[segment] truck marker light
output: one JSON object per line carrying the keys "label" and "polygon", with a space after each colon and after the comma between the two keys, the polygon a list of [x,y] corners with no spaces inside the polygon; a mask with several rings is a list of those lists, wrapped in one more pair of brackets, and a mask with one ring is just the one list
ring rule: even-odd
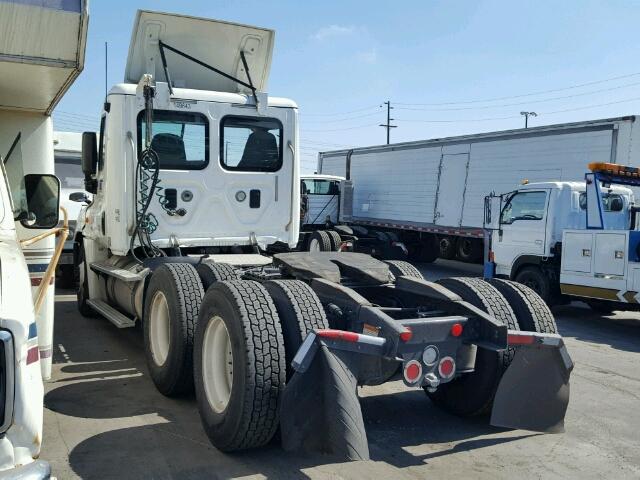
{"label": "truck marker light", "polygon": [[411,384],[415,383],[421,378],[422,374],[422,365],[416,360],[411,360],[404,365],[404,369],[403,374],[406,381]]}
{"label": "truck marker light", "polygon": [[406,343],[407,342],[411,340],[412,336],[412,331],[409,327],[405,327],[405,331],[401,333],[400,334],[399,336],[402,341]]}
{"label": "truck marker light", "polygon": [[456,324],[452,325],[450,332],[452,336],[457,337],[458,337],[462,334],[463,330],[463,328],[462,324],[458,323],[454,323]]}
{"label": "truck marker light", "polygon": [[438,360],[439,354],[437,347],[430,345],[425,348],[422,355],[423,361],[427,366],[431,366],[435,364]]}
{"label": "truck marker light", "polygon": [[27,354],[26,364],[29,365],[39,360],[39,354],[38,347],[37,345],[28,349]]}
{"label": "truck marker light", "polygon": [[444,357],[440,362],[438,367],[439,373],[441,377],[447,379],[453,376],[455,372],[455,361],[450,357]]}

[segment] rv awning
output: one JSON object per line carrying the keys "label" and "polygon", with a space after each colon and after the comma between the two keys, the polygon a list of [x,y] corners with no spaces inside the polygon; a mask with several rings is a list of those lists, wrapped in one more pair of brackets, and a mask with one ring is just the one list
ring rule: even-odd
{"label": "rv awning", "polygon": [[[239,52],[244,51],[252,81],[258,91],[266,91],[271,61],[275,32],[267,29],[220,21],[158,12],[138,11],[132,34],[125,75],[125,83],[138,83],[143,74],[150,73],[159,81],[166,81],[163,70],[159,46],[159,41],[244,82],[248,81]],[[175,53],[165,49],[166,60],[173,87],[235,93],[249,93],[250,90]]]}
{"label": "rv awning", "polygon": [[7,108],[39,112],[50,114],[56,104],[82,70],[84,63],[84,57],[88,19],[87,0],[1,0],[0,5],[0,108]]}

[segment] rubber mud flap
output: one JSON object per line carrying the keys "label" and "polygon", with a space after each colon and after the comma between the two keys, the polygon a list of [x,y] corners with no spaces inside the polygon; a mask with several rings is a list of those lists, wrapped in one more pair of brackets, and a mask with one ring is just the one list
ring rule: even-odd
{"label": "rubber mud flap", "polygon": [[321,344],[308,370],[304,373],[295,372],[284,391],[281,402],[280,419],[282,445],[284,450],[322,453],[353,460],[369,460],[368,443],[357,393],[357,373],[352,370],[358,363],[358,353],[343,351],[332,351]]}
{"label": "rubber mud flap", "polygon": [[522,346],[517,348],[514,358],[502,378],[496,393],[490,423],[495,426],[528,430],[549,433],[564,433],[564,419],[569,401],[569,380],[572,364],[567,365],[560,349],[535,346]]}

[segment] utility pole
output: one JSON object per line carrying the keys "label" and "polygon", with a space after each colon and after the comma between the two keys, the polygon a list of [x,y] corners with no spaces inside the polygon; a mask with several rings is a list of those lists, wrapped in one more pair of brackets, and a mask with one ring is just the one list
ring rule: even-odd
{"label": "utility pole", "polygon": [[108,42],[105,41],[105,103],[108,93]]}
{"label": "utility pole", "polygon": [[393,125],[391,125],[391,121],[395,119],[390,117],[390,110],[394,108],[391,106],[390,101],[387,101],[382,104],[387,106],[387,120],[386,124],[382,124],[378,125],[386,128],[386,140],[387,146],[390,142],[390,129],[393,128],[397,128],[397,126]]}
{"label": "utility pole", "polygon": [[529,116],[536,117],[537,115],[537,113],[532,111],[532,112],[521,111],[520,114],[524,116],[525,118],[525,129],[528,128],[528,120]]}

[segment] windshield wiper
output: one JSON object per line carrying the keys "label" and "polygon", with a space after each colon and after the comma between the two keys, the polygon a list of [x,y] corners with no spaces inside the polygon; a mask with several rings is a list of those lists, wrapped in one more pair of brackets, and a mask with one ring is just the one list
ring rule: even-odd
{"label": "windshield wiper", "polygon": [[258,107],[258,99],[256,93],[256,89],[252,81],[249,70],[244,51],[240,51],[241,58],[249,84],[206,63],[159,40],[159,45],[164,73],[170,89],[170,93],[173,94],[172,86],[164,50],[165,48],[181,56],[186,59],[191,61],[218,74],[243,86],[250,89],[255,102],[256,108]]}

